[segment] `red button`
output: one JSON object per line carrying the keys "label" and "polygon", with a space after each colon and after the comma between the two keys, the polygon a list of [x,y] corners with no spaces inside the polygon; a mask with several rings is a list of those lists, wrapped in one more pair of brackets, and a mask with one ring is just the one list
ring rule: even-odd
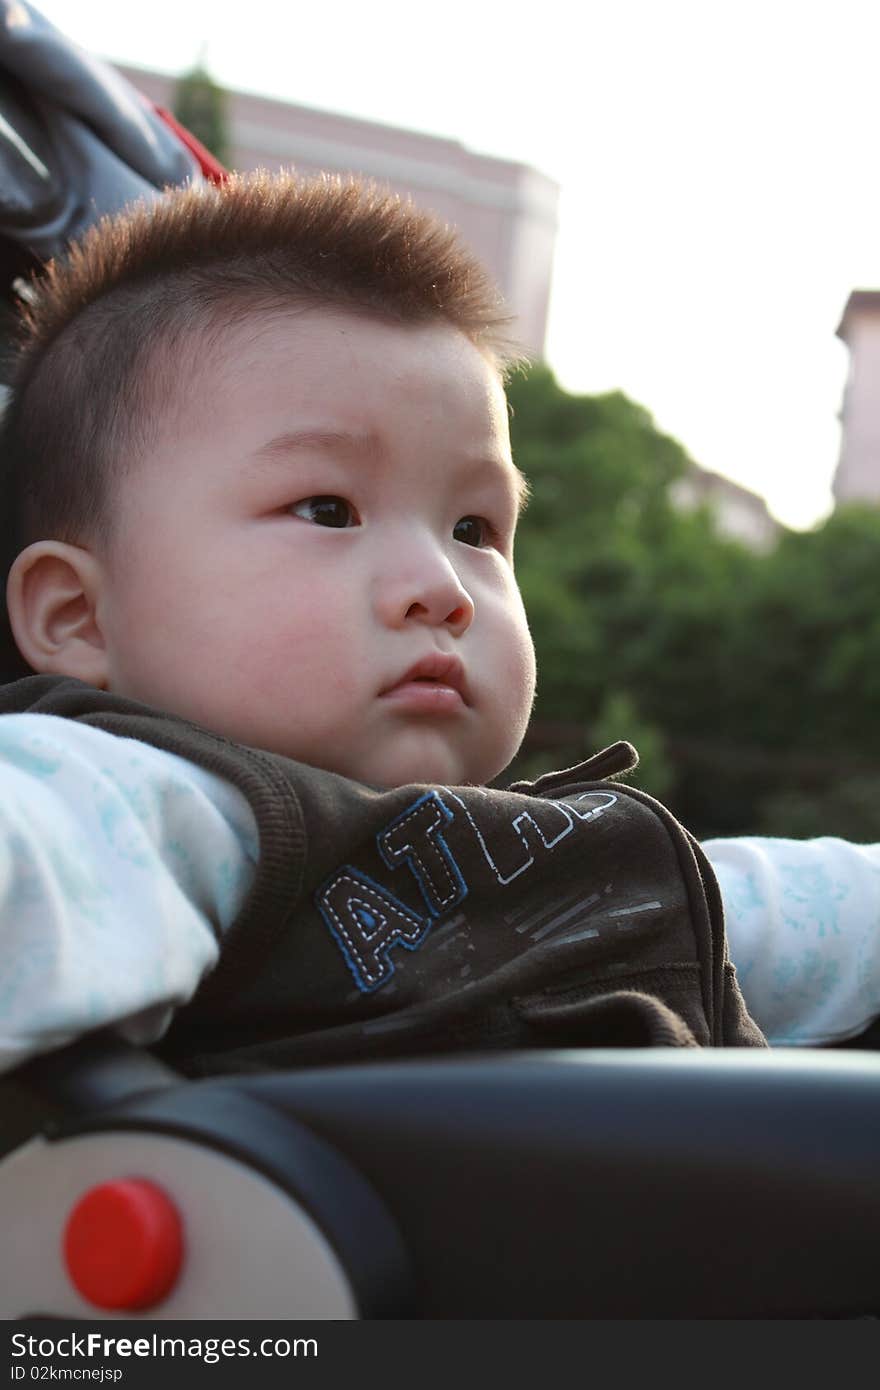
{"label": "red button", "polygon": [[172,1289],[180,1270],[183,1256],[182,1223],[176,1207],[161,1188],[142,1178],[112,1180],[88,1191],[72,1209],[65,1228],[63,1246],[66,1266],[73,1284],[85,1299],[103,1309],[142,1309],[157,1303]]}

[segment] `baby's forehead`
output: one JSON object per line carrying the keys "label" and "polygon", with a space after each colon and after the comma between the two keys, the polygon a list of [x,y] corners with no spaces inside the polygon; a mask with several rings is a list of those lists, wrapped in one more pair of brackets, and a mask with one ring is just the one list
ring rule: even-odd
{"label": "baby's forehead", "polygon": [[[344,494],[373,482],[389,497],[388,484],[409,496],[411,510],[423,511],[430,497],[497,520],[499,531],[511,536],[528,495],[528,484],[512,460],[506,399],[498,364],[458,330],[445,323],[405,324],[314,306],[267,310],[236,305],[231,313],[214,312],[166,339],[150,364],[150,404],[133,469],[123,466],[112,505],[115,516],[131,520],[148,500],[164,517],[186,498],[226,500],[241,508],[278,505],[306,495]],[[190,508],[191,525],[199,514]]]}
{"label": "baby's forehead", "polygon": [[494,358],[445,321],[399,323],[373,315],[322,305],[240,308],[231,314],[214,313],[202,322],[189,325],[159,348],[152,366],[164,420],[178,430],[213,432],[233,425],[235,414],[244,419],[265,412],[267,430],[257,447],[270,446],[273,437],[298,434],[324,445],[332,436],[370,439],[378,447],[385,436],[418,426],[426,443],[447,437],[472,451],[509,454],[508,411],[500,372]]}

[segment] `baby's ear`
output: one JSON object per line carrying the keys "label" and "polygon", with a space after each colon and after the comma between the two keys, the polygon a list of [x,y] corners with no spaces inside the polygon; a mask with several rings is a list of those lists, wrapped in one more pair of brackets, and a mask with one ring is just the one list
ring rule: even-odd
{"label": "baby's ear", "polygon": [[99,563],[86,549],[63,542],[46,540],[33,543],[18,555],[10,571],[7,587],[7,604],[11,628],[20,653],[35,673],[72,676],[99,688],[107,688],[107,661],[104,640],[96,619],[96,610],[101,574]]}

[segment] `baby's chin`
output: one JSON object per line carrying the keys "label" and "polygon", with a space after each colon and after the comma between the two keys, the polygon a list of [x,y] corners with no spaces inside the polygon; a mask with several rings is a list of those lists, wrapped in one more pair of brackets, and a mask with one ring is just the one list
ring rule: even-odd
{"label": "baby's chin", "polygon": [[481,779],[476,775],[472,775],[469,767],[458,759],[400,759],[392,757],[385,759],[379,758],[367,760],[343,771],[343,775],[353,780],[386,790],[412,785],[446,785],[453,786],[476,785]]}
{"label": "baby's chin", "polygon": [[484,785],[503,770],[504,765],[497,767],[487,762],[485,758],[469,758],[454,750],[439,748],[412,749],[405,746],[406,741],[401,739],[400,744],[393,744],[389,747],[370,750],[360,757],[340,760],[340,765],[329,768],[353,780],[384,789],[413,785],[446,785],[451,786]]}

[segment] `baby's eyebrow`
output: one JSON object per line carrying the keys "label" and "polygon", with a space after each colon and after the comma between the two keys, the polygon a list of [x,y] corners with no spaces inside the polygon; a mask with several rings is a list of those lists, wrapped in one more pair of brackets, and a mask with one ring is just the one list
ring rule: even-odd
{"label": "baby's eyebrow", "polygon": [[[306,428],[299,430],[283,432],[258,447],[249,461],[256,465],[283,462],[293,453],[302,450],[342,451],[363,456],[375,456],[379,448],[379,440],[373,432],[358,432],[329,428]],[[506,480],[509,475],[512,479],[517,515],[521,514],[527,504],[530,493],[530,485],[524,474],[514,465],[493,457],[481,461],[486,468]]]}
{"label": "baby's eyebrow", "polygon": [[290,454],[302,449],[337,450],[341,448],[351,452],[371,453],[375,451],[378,442],[374,434],[324,428],[307,428],[300,430],[283,432],[258,447],[252,457],[254,463],[282,461]]}

